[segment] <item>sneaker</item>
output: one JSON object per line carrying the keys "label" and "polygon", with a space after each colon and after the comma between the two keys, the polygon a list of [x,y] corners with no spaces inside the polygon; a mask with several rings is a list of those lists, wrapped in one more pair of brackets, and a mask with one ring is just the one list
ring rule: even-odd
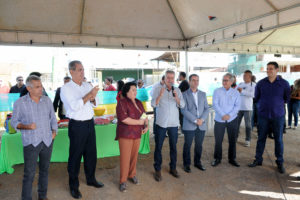
{"label": "sneaker", "polygon": [[243,146],[247,147],[250,147],[250,141],[245,141],[245,145]]}
{"label": "sneaker", "polygon": [[294,125],[293,130],[296,130],[297,128],[297,126],[295,126]]}
{"label": "sneaker", "polygon": [[120,191],[122,192],[126,192],[127,191],[126,188],[127,187],[125,182],[123,183],[121,183],[119,187]]}
{"label": "sneaker", "polygon": [[285,129],[293,129],[291,128],[293,127],[289,126]]}

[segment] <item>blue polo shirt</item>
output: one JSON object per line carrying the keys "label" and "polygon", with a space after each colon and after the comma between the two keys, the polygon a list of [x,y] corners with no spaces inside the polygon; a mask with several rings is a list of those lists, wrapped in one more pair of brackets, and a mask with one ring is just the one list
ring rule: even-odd
{"label": "blue polo shirt", "polygon": [[256,86],[255,91],[255,99],[258,103],[258,115],[269,119],[272,119],[284,116],[285,114],[285,103],[289,103],[288,102],[290,98],[290,88],[289,83],[285,80],[277,76],[277,77],[273,83],[271,83],[267,77],[259,81]]}

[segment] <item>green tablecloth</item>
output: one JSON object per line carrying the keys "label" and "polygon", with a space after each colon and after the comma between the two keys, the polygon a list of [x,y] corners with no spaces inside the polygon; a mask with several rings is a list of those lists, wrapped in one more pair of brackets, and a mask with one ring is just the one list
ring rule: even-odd
{"label": "green tablecloth", "polygon": [[[21,133],[12,134],[4,133],[2,136],[2,141],[0,155],[0,174],[6,172],[10,174],[14,172],[13,165],[18,164],[24,163],[23,154],[23,148],[21,136]],[[95,125],[96,134],[97,158],[116,156],[120,155],[119,150],[118,141],[115,141],[116,129],[116,124],[110,124],[108,125]],[[69,154],[69,147],[68,128],[58,129],[58,134],[54,141],[51,162],[67,162]],[[140,146],[139,153],[146,154],[150,152],[149,135],[149,130],[146,134],[142,135]]]}

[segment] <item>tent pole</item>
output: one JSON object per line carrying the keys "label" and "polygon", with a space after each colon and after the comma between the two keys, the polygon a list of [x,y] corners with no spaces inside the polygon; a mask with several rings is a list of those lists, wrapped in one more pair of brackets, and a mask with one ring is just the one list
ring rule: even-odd
{"label": "tent pole", "polygon": [[187,78],[189,75],[189,71],[188,58],[188,52],[186,48],[185,51],[185,70]]}

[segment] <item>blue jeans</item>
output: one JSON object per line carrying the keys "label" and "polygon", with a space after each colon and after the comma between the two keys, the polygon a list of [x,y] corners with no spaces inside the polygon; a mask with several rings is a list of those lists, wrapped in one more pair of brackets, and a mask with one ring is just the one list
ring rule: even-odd
{"label": "blue jeans", "polygon": [[161,150],[162,150],[163,143],[166,137],[166,132],[168,131],[169,140],[170,156],[170,160],[171,160],[169,164],[170,165],[170,169],[176,169],[177,155],[177,148],[176,148],[178,137],[178,127],[171,127],[163,128],[157,125],[156,124],[155,143],[154,162],[154,167],[156,171],[160,171],[161,170],[162,158]]}
{"label": "blue jeans", "polygon": [[294,116],[294,126],[298,126],[298,117],[299,117],[298,115],[300,107],[300,101],[296,101],[292,100],[288,103],[288,126],[291,126],[292,124],[292,116]]}
{"label": "blue jeans", "polygon": [[192,131],[183,130],[184,135],[184,139],[183,158],[183,165],[185,166],[189,166],[191,163],[191,158],[190,151],[193,140],[195,137],[194,156],[194,165],[198,165],[201,164],[202,146],[205,134],[205,131],[203,131],[198,128],[196,130]]}
{"label": "blue jeans", "polygon": [[283,155],[283,151],[284,147],[283,142],[283,130],[285,118],[284,116],[272,119],[264,118],[266,117],[259,116],[258,119],[258,127],[259,125],[258,133],[258,137],[256,149],[256,154],[255,159],[260,163],[264,162],[262,157],[265,147],[266,139],[268,135],[270,126],[271,126],[274,135],[275,145],[275,155],[277,159],[276,162],[277,164],[281,164],[284,162]]}

